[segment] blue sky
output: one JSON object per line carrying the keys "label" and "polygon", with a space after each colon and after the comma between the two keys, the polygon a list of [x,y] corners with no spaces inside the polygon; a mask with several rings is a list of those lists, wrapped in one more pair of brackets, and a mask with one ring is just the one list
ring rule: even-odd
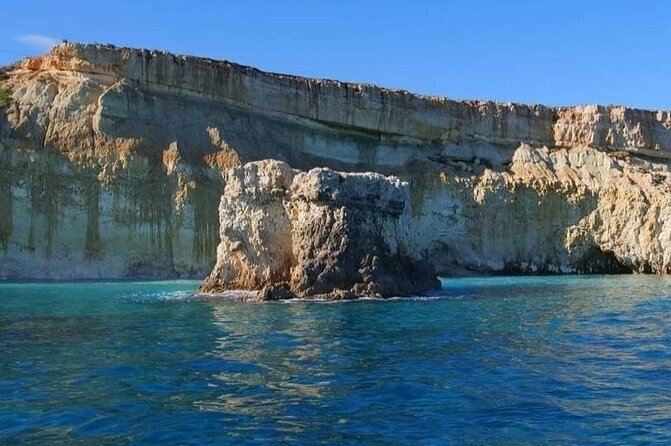
{"label": "blue sky", "polygon": [[38,54],[53,40],[96,42],[157,49],[235,61],[271,71],[370,83],[460,99],[479,99],[560,105],[593,103],[620,104],[645,108],[671,109],[671,1],[572,0],[554,1],[491,0],[435,1],[300,0],[292,1],[135,1],[119,2],[26,0],[3,2],[3,21],[0,31],[0,65],[29,54]]}

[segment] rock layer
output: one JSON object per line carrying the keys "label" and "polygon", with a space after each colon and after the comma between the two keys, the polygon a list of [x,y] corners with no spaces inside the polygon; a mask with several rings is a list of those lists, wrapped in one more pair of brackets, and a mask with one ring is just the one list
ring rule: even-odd
{"label": "rock layer", "polygon": [[294,172],[286,163],[270,160],[250,163],[233,169],[227,174],[226,187],[219,209],[221,240],[215,269],[201,287],[201,291],[212,292],[234,289],[263,289],[260,295],[264,299],[277,299],[278,295],[289,297],[288,293],[278,293],[285,283],[295,296],[318,296],[341,298],[368,296],[385,297],[417,293],[435,288],[439,285],[433,269],[423,253],[411,250],[417,245],[410,204],[408,184],[396,178],[370,173],[340,173],[327,169],[316,168],[306,172]]}
{"label": "rock layer", "polygon": [[249,161],[275,158],[304,171],[318,166],[347,171],[373,171],[396,176],[409,183],[410,205],[420,241],[418,247],[441,273],[460,268],[491,271],[668,271],[666,208],[671,140],[670,112],[637,110],[614,106],[551,107],[426,97],[380,87],[267,73],[232,63],[152,51],[69,43],[56,46],[48,55],[28,59],[0,71],[0,87],[12,93],[10,103],[0,109],[0,278],[48,278],[53,279],[203,276],[211,269],[219,239],[216,203],[224,187],[219,172]]}

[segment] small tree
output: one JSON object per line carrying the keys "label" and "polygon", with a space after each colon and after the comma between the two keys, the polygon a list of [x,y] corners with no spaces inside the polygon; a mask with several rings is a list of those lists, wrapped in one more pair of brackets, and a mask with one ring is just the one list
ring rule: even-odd
{"label": "small tree", "polygon": [[0,108],[4,108],[9,105],[10,99],[11,99],[11,95],[9,90],[5,88],[0,86]]}

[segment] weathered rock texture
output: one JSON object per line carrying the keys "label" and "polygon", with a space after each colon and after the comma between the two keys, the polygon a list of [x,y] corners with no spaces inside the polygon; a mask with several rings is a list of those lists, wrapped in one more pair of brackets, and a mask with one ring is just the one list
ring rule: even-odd
{"label": "weathered rock texture", "polygon": [[200,289],[208,293],[232,289],[261,289],[260,299],[276,299],[291,296],[287,288],[298,296],[396,296],[421,292],[436,286],[436,267],[442,274],[465,270],[513,273],[621,273],[630,271],[668,273],[671,269],[671,179],[667,165],[615,157],[591,148],[549,150],[523,145],[516,150],[509,168],[499,172],[483,166],[447,165],[434,175],[422,175],[422,186],[414,185],[422,196],[412,199],[407,182],[373,173],[347,174],[316,168],[306,173],[296,173],[285,163],[267,160],[231,169],[219,208],[221,238],[216,267]]}
{"label": "weathered rock texture", "polygon": [[215,269],[200,289],[207,292],[231,289],[263,289],[260,295],[263,300],[291,296],[280,286],[286,283],[295,296],[324,296],[342,298],[361,296],[392,296],[416,293],[439,287],[435,272],[426,258],[426,252],[415,251],[417,232],[413,226],[408,182],[372,173],[340,173],[319,167],[299,174],[282,162],[269,160],[251,163],[232,169],[227,176],[226,188],[219,207],[221,240]]}
{"label": "weathered rock texture", "polygon": [[[219,239],[216,203],[222,191],[221,171],[248,161],[275,158],[304,171],[317,166],[346,171],[374,171],[410,182],[411,209],[429,260],[442,272],[458,267],[492,270],[591,270],[598,265],[655,272],[668,271],[666,212],[668,159],[671,152],[671,115],[667,112],[596,106],[554,108],[478,101],[455,101],[377,87],[273,74],[226,62],[101,45],[62,44],[43,57],[28,59],[0,71],[0,87],[11,91],[11,102],[0,111],[0,278],[67,278],[204,276],[211,268]],[[583,251],[596,259],[580,267]]]}
{"label": "weathered rock texture", "polygon": [[426,175],[415,199],[422,205],[416,215],[418,232],[425,235],[417,249],[427,249],[430,257],[438,271],[448,273],[456,267],[479,271],[537,273],[644,272],[667,273],[671,271],[671,177],[668,164],[633,158],[624,153],[610,154],[592,148],[552,149],[522,145],[515,151],[511,165],[500,171],[481,166],[448,165],[430,179]]}

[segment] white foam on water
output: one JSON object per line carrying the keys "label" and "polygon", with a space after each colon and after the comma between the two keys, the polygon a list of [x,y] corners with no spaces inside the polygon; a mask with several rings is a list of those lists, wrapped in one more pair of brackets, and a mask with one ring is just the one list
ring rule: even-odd
{"label": "white foam on water", "polygon": [[458,300],[472,298],[472,296],[462,295],[436,295],[434,296],[399,296],[387,298],[371,297],[363,297],[352,299],[339,299],[317,298],[297,298],[278,301],[266,302],[269,303],[297,304],[308,303],[331,304],[339,304],[363,302],[379,302],[402,301],[414,301],[421,302],[426,301],[449,300]]}
{"label": "white foam on water", "polygon": [[202,299],[212,300],[216,300],[245,301],[250,301],[256,296],[257,292],[248,290],[230,290],[216,293],[205,293],[199,292],[195,293],[195,296]]}

